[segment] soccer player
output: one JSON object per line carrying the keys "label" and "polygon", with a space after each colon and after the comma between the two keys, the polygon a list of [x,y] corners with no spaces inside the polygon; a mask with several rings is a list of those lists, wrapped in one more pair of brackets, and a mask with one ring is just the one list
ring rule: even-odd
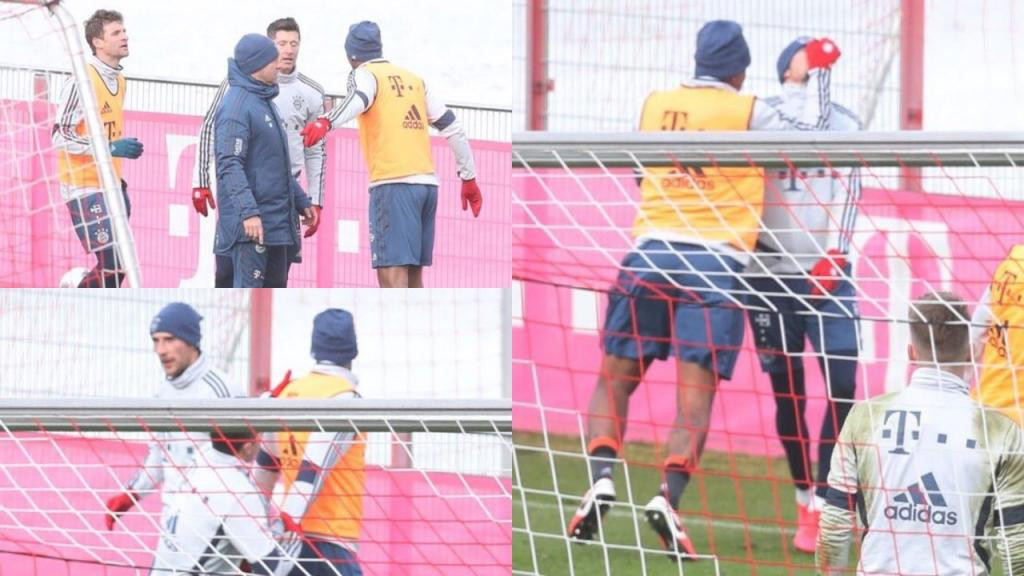
{"label": "soccer player", "polygon": [[[192,574],[273,574],[279,557],[285,554],[278,547],[269,522],[268,503],[249,476],[249,467],[259,450],[259,436],[247,431],[235,432],[210,432],[210,443],[200,454],[195,465],[189,469],[170,506],[165,509],[161,522],[161,535],[150,576],[166,576]],[[298,528],[284,515],[281,525],[286,528]]]}
{"label": "soccer player", "polygon": [[[89,135],[82,103],[73,76],[64,85],[51,137],[58,150],[58,175],[62,197],[70,213],[74,228],[85,251],[95,256],[98,262],[81,280],[77,287],[119,287],[125,276],[113,235],[111,218],[93,155],[93,138]],[[124,102],[126,85],[120,62],[129,55],[128,40],[121,13],[99,9],[85,22],[85,37],[92,54],[87,59],[87,70],[110,148],[115,176],[119,178],[127,216],[131,214],[126,184],[122,176],[122,158],[137,159],[143,152],[143,145],[136,138],[124,136]]]}
{"label": "soccer player", "polygon": [[[200,349],[201,334],[200,323],[202,318],[189,304],[174,302],[164,307],[152,321],[149,329],[155,350],[165,374],[154,397],[172,399],[209,399],[237,397],[246,395],[216,368]],[[150,446],[144,465],[126,485],[124,491],[107,501],[106,529],[113,529],[115,520],[162,484],[164,506],[170,505],[172,499],[169,495],[178,489],[187,468],[193,463],[195,452],[208,442],[208,438],[200,434],[170,433],[158,433]]]}
{"label": "soccer player", "polygon": [[1020,425],[1024,425],[1024,413],[1022,407],[1020,386],[1024,383],[1024,342],[1021,338],[1024,328],[1024,283],[1024,245],[1015,245],[997,268],[990,286],[986,288],[972,319],[975,334],[974,339],[982,361],[980,377],[972,395],[986,405],[998,408]]}
{"label": "soccer player", "polygon": [[[323,144],[309,148],[304,148],[300,132],[305,124],[324,114],[324,91],[322,86],[296,69],[301,41],[301,33],[297,21],[289,17],[272,21],[267,29],[267,35],[277,46],[279,55],[277,81],[279,92],[273,101],[287,136],[292,173],[297,181],[305,168],[307,179],[307,194],[312,202],[313,220],[302,235],[307,238],[316,234],[320,220],[320,214],[324,201],[324,184],[325,148]],[[193,204],[196,211],[203,216],[217,207],[210,188],[209,168],[213,138],[214,115],[229,85],[225,78],[204,118],[200,135],[193,182]],[[216,264],[215,287],[231,287],[233,283],[233,270],[231,257],[218,255],[215,260]],[[288,265],[301,262],[301,242],[297,242],[288,259]]]}
{"label": "soccer player", "polygon": [[[833,169],[818,168],[774,173],[766,182],[762,232],[758,236],[757,253],[746,270],[753,293],[748,314],[762,370],[769,375],[776,404],[776,426],[796,489],[798,528],[793,541],[795,549],[814,554],[819,514],[823,504],[832,450],[855,394],[858,349],[855,296],[846,255],[856,218],[861,180],[857,169],[840,171]],[[810,79],[807,48],[812,39],[803,36],[790,43],[778,57],[777,68],[782,94],[764,100],[786,117],[800,117],[808,105],[806,88]],[[810,438],[804,412],[806,403],[803,352],[808,336],[815,351],[827,386],[829,400],[821,428],[818,450],[818,483],[815,489],[810,466]],[[859,131],[861,123],[852,112],[828,100],[831,70],[819,67],[816,82],[825,95],[817,104],[824,107],[820,129],[835,131]]]}
{"label": "soccer player", "polygon": [[[362,572],[356,556],[363,514],[365,437],[354,433],[286,432],[264,441],[268,449],[259,453],[255,474],[258,485],[266,492],[270,491],[280,475],[284,481],[284,499],[279,508],[302,527],[303,543],[296,565],[289,574],[317,576],[322,575],[361,576]],[[327,309],[314,318],[311,352],[317,363],[310,374],[298,379],[284,382],[275,389],[274,396],[282,398],[358,398],[358,380],[351,370],[351,364],[358,354],[357,343],[352,314],[342,309]]]}
{"label": "soccer player", "polygon": [[287,137],[272,100],[278,95],[278,47],[265,35],[247,34],[236,45],[233,58],[228,59],[229,88],[215,114],[215,142],[219,212],[214,254],[232,257],[233,287],[286,287],[291,253],[301,242],[295,214],[301,214],[303,225],[311,226],[315,218],[310,199],[298,184],[292,171]]}
{"label": "soccer player", "polygon": [[360,138],[370,175],[370,213],[369,220],[372,261],[380,287],[423,287],[422,268],[432,264],[438,183],[431,154],[428,123],[446,138],[456,159],[462,184],[462,209],[471,208],[474,216],[478,217],[482,204],[482,196],[477,184],[473,157],[465,134],[457,118],[417,75],[383,59],[380,30],[374,22],[362,21],[350,27],[345,46],[351,68],[345,101],[328,115],[308,124],[302,131],[306,147],[317,145],[332,128],[358,117]]}
{"label": "soccer player", "polygon": [[[645,508],[646,518],[673,560],[697,553],[675,510],[704,448],[717,381],[730,378],[743,334],[739,272],[745,265],[757,239],[764,189],[763,172],[756,168],[733,168],[647,168],[642,175],[640,207],[633,228],[636,246],[623,260],[617,282],[610,292],[604,328],[602,365],[590,403],[587,435],[592,485],[567,527],[571,538],[591,540],[616,493],[612,477],[627,423],[629,398],[654,358],[677,357],[677,414],[668,440],[663,483]],[[790,118],[752,96],[739,94],[751,57],[739,23],[713,20],[700,29],[697,40],[695,78],[672,90],[653,92],[644,104],[640,124],[641,131],[813,129],[821,123],[817,77],[839,57],[839,52],[830,41],[816,41],[808,47],[812,80],[806,88],[808,104],[800,118]]]}
{"label": "soccer player", "polygon": [[815,563],[819,574],[847,573],[849,544],[859,516],[863,528],[857,574],[989,574],[993,544],[1004,558],[1006,575],[1024,572],[1024,456],[1020,428],[996,410],[980,406],[969,398],[967,381],[973,370],[968,308],[955,293],[933,292],[911,304],[909,357],[914,367],[908,387],[899,392],[884,395],[854,405],[842,429],[832,459]]}

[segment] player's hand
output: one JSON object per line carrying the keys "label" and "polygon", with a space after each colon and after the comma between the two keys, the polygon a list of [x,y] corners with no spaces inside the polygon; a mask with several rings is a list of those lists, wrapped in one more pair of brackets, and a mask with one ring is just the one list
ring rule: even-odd
{"label": "player's hand", "polygon": [[308,222],[304,220],[303,224],[307,226],[303,236],[306,238],[312,237],[317,231],[319,226],[320,220],[321,206],[313,205],[308,209],[307,209],[310,215]]}
{"label": "player's hand", "polygon": [[464,212],[471,207],[474,218],[478,217],[482,206],[482,196],[479,188],[474,179],[462,180],[461,196],[462,200],[462,208]]}
{"label": "player's hand", "polygon": [[311,147],[315,145],[326,136],[327,132],[331,129],[331,122],[325,117],[319,117],[317,120],[308,124],[302,129],[300,133],[303,137],[303,142],[305,147]]}
{"label": "player's hand", "polygon": [[285,511],[280,511],[280,517],[283,527],[286,532],[290,532],[301,538],[305,536],[301,525],[297,522]]}
{"label": "player's hand", "polygon": [[823,68],[829,68],[839,59],[841,53],[837,45],[829,38],[812,39],[805,47],[808,66],[809,69]]}
{"label": "player's hand", "polygon": [[216,209],[215,199],[210,189],[203,187],[193,188],[192,195],[192,200],[195,210],[204,217],[208,215],[208,209]]}
{"label": "player's hand", "polygon": [[263,244],[264,234],[261,220],[259,216],[253,216],[243,220],[243,226],[246,237],[258,244]]}
{"label": "player's hand", "polygon": [[277,510],[278,515],[271,523],[271,531],[275,538],[282,541],[294,542],[303,540],[305,537],[304,532],[299,522],[297,522],[286,512],[282,510]]}
{"label": "player's hand", "polygon": [[831,293],[835,290],[842,278],[843,271],[846,265],[846,260],[845,255],[834,249],[830,249],[825,256],[816,263],[810,272],[811,278],[807,279],[810,286],[810,294],[813,296],[820,296],[826,293]]}
{"label": "player's hand", "polygon": [[112,156],[133,159],[137,158],[143,154],[143,144],[135,138],[123,138],[111,142],[110,148]]}
{"label": "player's hand", "polygon": [[109,499],[106,504],[107,512],[105,519],[106,526],[108,530],[112,530],[115,522],[120,515],[134,506],[136,501],[136,495],[130,491],[126,491]]}
{"label": "player's hand", "polygon": [[268,397],[275,398],[279,396],[283,391],[286,386],[290,383],[291,379],[291,371],[289,368],[281,381],[272,389],[267,393]]}

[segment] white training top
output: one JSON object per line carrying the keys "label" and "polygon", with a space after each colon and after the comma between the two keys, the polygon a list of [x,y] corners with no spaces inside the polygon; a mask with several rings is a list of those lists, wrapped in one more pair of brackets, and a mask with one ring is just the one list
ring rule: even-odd
{"label": "white training top", "polygon": [[163,576],[197,573],[236,574],[242,559],[254,564],[270,555],[276,545],[270,526],[268,504],[253,482],[245,465],[234,456],[222,453],[209,446],[203,450],[164,510],[161,521],[161,535],[150,575]]}
{"label": "white training top", "polygon": [[[831,168],[821,167],[796,170],[766,170],[763,227],[758,239],[757,257],[753,259],[751,269],[755,272],[765,271],[775,274],[797,274],[810,270],[831,248],[847,254],[855,223],[860,192],[860,173],[858,168]],[[800,117],[808,106],[820,105],[818,100],[808,98],[808,90],[803,85],[785,84],[781,94],[763,101],[786,117]],[[859,131],[862,124],[854,113],[839,105],[826,100],[829,112],[823,121],[822,129],[828,131]],[[821,89],[828,93],[828,74],[820,76]],[[757,262],[763,264],[764,270],[759,269]]]}
{"label": "white training top", "polygon": [[857,573],[864,575],[902,574],[907,576],[942,575],[982,576],[989,573],[993,552],[1001,553],[1018,574],[1024,566],[1024,546],[1021,535],[1024,524],[1024,468],[1020,430],[1012,420],[994,409],[986,409],[968,396],[968,383],[951,373],[932,367],[918,367],[904,390],[870,399],[853,407],[842,429],[831,462],[826,503],[822,512],[816,561],[820,574],[847,574],[847,558],[856,518],[863,530]]}
{"label": "white training top", "polygon": [[[140,498],[146,496],[162,484],[164,496],[164,505],[167,505],[167,494],[178,489],[185,472],[193,462],[196,453],[210,443],[208,433],[156,432],[150,446],[144,465],[127,485],[128,489],[137,493]],[[177,378],[162,380],[154,397],[166,399],[213,399],[245,396],[244,390],[211,365],[206,355],[202,355]]]}

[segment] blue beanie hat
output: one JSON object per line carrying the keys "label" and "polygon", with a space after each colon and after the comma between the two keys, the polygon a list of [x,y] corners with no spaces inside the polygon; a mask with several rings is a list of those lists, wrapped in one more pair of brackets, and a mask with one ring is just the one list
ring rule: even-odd
{"label": "blue beanie hat", "polygon": [[152,335],[158,332],[166,332],[198,349],[201,338],[200,323],[202,318],[190,305],[180,302],[175,302],[165,306],[153,319],[150,326],[150,334]]}
{"label": "blue beanie hat", "polygon": [[751,61],[750,53],[746,42],[743,36],[741,26],[736,22],[725,20],[715,20],[705,24],[698,33],[695,59],[696,63],[695,76],[708,76],[724,80],[741,73],[748,67]]}
{"label": "blue beanie hat", "polygon": [[352,314],[346,310],[338,309],[327,309],[316,316],[314,320],[311,350],[312,356],[318,361],[328,361],[339,366],[347,364],[357,357],[358,353],[357,342]]}
{"label": "blue beanie hat", "polygon": [[278,58],[278,51],[272,40],[265,35],[252,33],[244,35],[236,45],[234,51],[234,58],[239,69],[245,74],[250,75],[260,70]]}
{"label": "blue beanie hat", "polygon": [[346,53],[349,58],[365,62],[382,56],[382,46],[380,30],[376,23],[369,21],[362,21],[351,26],[345,42]]}
{"label": "blue beanie hat", "polygon": [[796,39],[787,46],[781,53],[777,62],[777,66],[778,78],[780,83],[784,83],[784,74],[790,64],[792,59],[798,51],[804,48],[811,39],[809,36],[801,36]]}

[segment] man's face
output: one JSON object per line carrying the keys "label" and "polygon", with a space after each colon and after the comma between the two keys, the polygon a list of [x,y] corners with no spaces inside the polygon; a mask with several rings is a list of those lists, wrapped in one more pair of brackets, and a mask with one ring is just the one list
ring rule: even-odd
{"label": "man's face", "polygon": [[152,336],[154,351],[157,355],[167,376],[172,379],[179,376],[198,358],[198,352],[195,348],[171,334],[166,332],[156,332]]}
{"label": "man's face", "polygon": [[300,40],[298,32],[292,31],[277,31],[274,36],[273,40],[278,50],[279,55],[278,64],[278,69],[281,73],[290,74],[294,71],[297,61],[300,45]]}
{"label": "man's face", "polygon": [[122,22],[108,22],[104,24],[103,34],[101,38],[94,38],[92,41],[98,55],[103,54],[110,58],[119,60],[127,57],[129,53],[128,46],[128,38]]}
{"label": "man's face", "polygon": [[254,461],[259,451],[260,445],[258,441],[244,443],[237,452],[237,456],[241,461],[249,463]]}
{"label": "man's face", "polygon": [[254,78],[266,84],[276,84],[278,75],[278,60],[273,60],[261,69],[252,74]]}
{"label": "man's face", "polygon": [[787,70],[784,75],[784,80],[787,82],[803,83],[807,81],[809,71],[807,57],[805,49],[801,49],[795,53]]}

